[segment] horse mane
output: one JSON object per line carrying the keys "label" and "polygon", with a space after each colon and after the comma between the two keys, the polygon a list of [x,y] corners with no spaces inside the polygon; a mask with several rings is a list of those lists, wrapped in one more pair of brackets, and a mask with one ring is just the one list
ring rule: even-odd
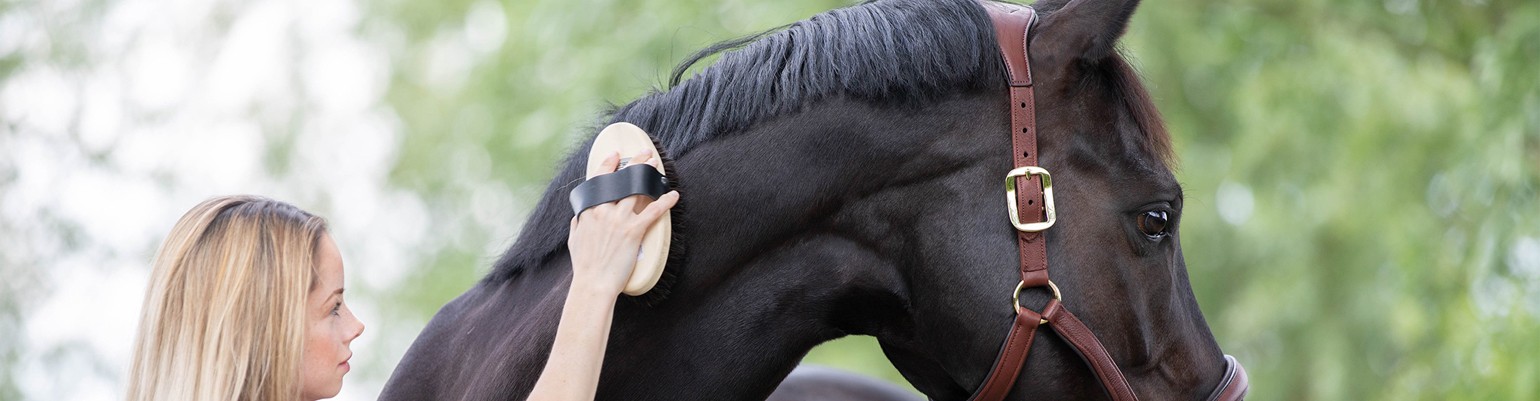
{"label": "horse mane", "polygon": [[[652,93],[615,111],[612,121],[627,121],[660,133],[659,139],[671,154],[682,156],[698,143],[723,135],[740,132],[765,119],[797,112],[823,99],[839,96],[886,105],[921,106],[948,94],[999,86],[1004,76],[990,20],[975,0],[885,0],[829,11],[800,22],[736,40],[719,43],[699,51],[675,68],[669,91]],[[710,55],[733,49],[689,80],[679,82],[686,69]]]}
{"label": "horse mane", "polygon": [[[681,157],[702,142],[742,132],[759,122],[797,112],[821,100],[840,97],[897,107],[919,107],[953,94],[1003,86],[1005,75],[989,18],[975,0],[879,0],[825,12],[799,22],[745,38],[723,42],[700,51],[675,68],[673,85],[665,91],[655,90],[609,113],[608,122],[631,122],[653,134],[661,150],[672,158]],[[485,281],[503,281],[542,264],[564,249],[572,213],[566,204],[566,189],[582,175],[582,146],[563,162],[563,167],[543,195],[515,243],[499,259]],[[688,67],[715,53],[725,51],[717,61],[682,83],[678,79]],[[674,214],[689,202],[682,199]]]}
{"label": "horse mane", "polygon": [[[759,122],[794,113],[822,100],[841,97],[889,107],[920,107],[953,95],[1004,88],[1006,75],[990,18],[976,0],[876,0],[819,14],[808,19],[751,36],[722,42],[701,50],[676,67],[668,90],[655,90],[606,114],[608,122],[632,122],[652,134],[667,164],[702,143],[746,131]],[[502,282],[542,265],[565,250],[571,213],[567,201],[567,190],[583,176],[586,145],[570,154],[535,208],[514,244],[503,254],[483,281]],[[1116,55],[1112,58],[1128,73],[1110,75],[1115,87],[1124,97],[1150,139],[1145,141],[1162,160],[1169,159],[1170,145],[1158,115],[1131,68]],[[689,202],[683,197],[673,211],[676,237],[668,265],[675,266],[683,253],[679,215]],[[689,67],[717,52],[722,57],[689,79],[679,81]],[[667,294],[668,270],[653,293]]]}

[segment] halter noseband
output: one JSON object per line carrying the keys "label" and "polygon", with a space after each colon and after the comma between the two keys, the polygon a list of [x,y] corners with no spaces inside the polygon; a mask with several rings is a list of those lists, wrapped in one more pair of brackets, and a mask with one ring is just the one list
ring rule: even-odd
{"label": "halter noseband", "polygon": [[[1028,34],[1037,19],[1033,8],[1007,3],[980,1],[992,19],[1009,76],[1014,169],[1007,174],[1006,181],[1008,208],[1012,225],[1017,228],[1021,279],[1013,294],[1013,307],[1017,313],[1010,331],[989,375],[970,399],[974,401],[1000,401],[1009,393],[1028,355],[1033,337],[1039,326],[1048,325],[1063,338],[1092,369],[1110,396],[1116,401],[1137,401],[1136,396],[1114,361],[1089,328],[1063,306],[1058,288],[1049,280],[1044,232],[1056,222],[1052,193],[1052,181],[1048,171],[1038,166],[1034,101],[1028,54]],[[1250,386],[1245,371],[1232,355],[1225,355],[1226,374],[1207,399],[1211,401],[1232,401],[1242,399]],[[1017,302],[1022,289],[1046,287],[1052,290],[1053,296],[1040,313],[1023,307]],[[1022,222],[1021,215],[1043,217],[1039,222]],[[1023,180],[1026,186],[1018,191],[1017,180]]]}

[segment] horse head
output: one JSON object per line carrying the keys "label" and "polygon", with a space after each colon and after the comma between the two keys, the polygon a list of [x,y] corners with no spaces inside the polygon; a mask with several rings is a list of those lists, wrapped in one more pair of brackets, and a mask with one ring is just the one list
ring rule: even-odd
{"label": "horse head", "polygon": [[[1172,172],[1173,156],[1169,137],[1157,111],[1129,63],[1114,49],[1138,1],[1045,1],[1035,5],[1040,20],[1028,38],[1040,165],[1052,172],[1058,222],[1046,231],[1047,257],[1057,288],[1040,287],[1023,295],[1023,305],[1040,305],[1061,292],[1063,305],[1085,320],[1139,396],[1156,399],[1203,399],[1225,378],[1226,362],[1205,321],[1192,292],[1180,246],[1178,226],[1184,204],[1182,191]],[[898,329],[876,334],[890,358],[910,382],[933,398],[964,399],[983,382],[1005,335],[1012,312],[1003,305],[1018,279],[1013,251],[1014,233],[999,201],[1001,171],[1009,167],[1008,117],[1002,109],[1013,106],[999,89],[992,124],[977,141],[990,143],[994,154],[978,162],[996,174],[968,173],[969,191],[955,194],[954,208],[937,207],[918,216],[920,257],[899,264],[906,282],[928,284],[908,288],[907,311]],[[1078,354],[1056,335],[1039,335],[1011,395],[1014,400],[1049,394],[1054,399],[1100,399],[1102,386]]]}

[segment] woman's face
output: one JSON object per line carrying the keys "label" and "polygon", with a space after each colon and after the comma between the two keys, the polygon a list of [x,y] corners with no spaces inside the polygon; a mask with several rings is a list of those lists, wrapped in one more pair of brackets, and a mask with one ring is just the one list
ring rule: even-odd
{"label": "woman's face", "polygon": [[360,335],[364,327],[343,302],[343,262],[334,242],[329,235],[323,235],[316,253],[318,272],[317,282],[308,295],[306,305],[306,339],[301,370],[301,394],[303,400],[315,400],[333,397],[340,391],[343,377],[350,369],[348,361],[352,355],[348,344]]}

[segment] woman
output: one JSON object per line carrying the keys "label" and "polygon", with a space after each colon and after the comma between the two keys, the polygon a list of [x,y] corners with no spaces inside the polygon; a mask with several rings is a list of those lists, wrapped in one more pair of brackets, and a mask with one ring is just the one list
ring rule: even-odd
{"label": "woman", "polygon": [[[128,400],[314,400],[335,397],[349,368],[350,344],[365,328],[343,302],[344,264],[323,219],[283,202],[252,196],[230,196],[211,199],[196,206],[180,219],[157,252],[141,319],[129,381]],[[574,276],[552,351],[552,356],[529,399],[538,400],[592,399],[615,301],[633,268],[643,231],[677,202],[678,192],[670,192],[636,213],[639,201],[634,197],[587,210],[574,220],[568,244],[573,258]],[[618,154],[605,161],[609,171],[615,170]],[[642,155],[634,160],[657,165]]]}

